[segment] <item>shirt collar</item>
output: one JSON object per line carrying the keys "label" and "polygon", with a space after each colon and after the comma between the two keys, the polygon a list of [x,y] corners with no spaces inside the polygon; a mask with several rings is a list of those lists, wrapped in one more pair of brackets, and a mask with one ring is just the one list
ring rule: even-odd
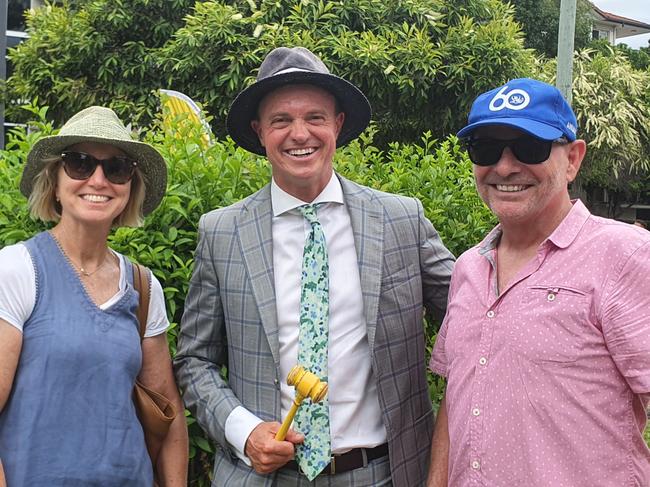
{"label": "shirt collar", "polygon": [[583,203],[578,199],[572,201],[573,205],[570,211],[563,220],[547,239],[559,248],[566,248],[575,240],[578,234],[590,216],[590,213]]}
{"label": "shirt collar", "polygon": [[[572,208],[559,225],[546,240],[551,242],[559,248],[566,248],[573,242],[589,217],[590,213],[583,203],[578,199],[572,201]],[[496,248],[502,233],[501,225],[497,225],[486,237],[479,246],[479,253],[483,255]]]}
{"label": "shirt collar", "polygon": [[479,254],[484,255],[488,253],[492,250],[496,248],[500,239],[502,234],[502,230],[500,224],[499,224],[487,235],[479,245]]}
{"label": "shirt collar", "polygon": [[[273,213],[276,217],[299,207],[310,203],[301,200],[289,194],[278,186],[274,179],[271,180],[271,198]],[[330,203],[343,204],[343,194],[341,185],[338,178],[333,171],[331,179],[322,191],[310,204],[323,203]]]}

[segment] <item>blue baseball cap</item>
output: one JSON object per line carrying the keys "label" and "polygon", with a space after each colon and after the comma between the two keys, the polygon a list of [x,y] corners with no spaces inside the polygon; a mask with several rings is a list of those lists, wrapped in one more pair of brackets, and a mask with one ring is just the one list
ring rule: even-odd
{"label": "blue baseball cap", "polygon": [[502,125],[519,129],[543,140],[554,140],[563,136],[573,142],[577,136],[577,121],[574,113],[570,106],[557,88],[541,81],[528,78],[515,79],[500,87],[487,92],[477,97],[472,106],[468,119],[468,125],[459,131],[457,136],[461,138],[470,136],[478,127],[493,125]]}

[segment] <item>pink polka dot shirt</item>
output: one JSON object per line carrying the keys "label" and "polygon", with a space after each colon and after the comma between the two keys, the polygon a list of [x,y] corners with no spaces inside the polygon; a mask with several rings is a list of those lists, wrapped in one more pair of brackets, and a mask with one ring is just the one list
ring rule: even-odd
{"label": "pink polka dot shirt", "polygon": [[579,200],[550,237],[540,245],[537,254],[500,293],[496,290],[495,247],[501,232],[497,226],[480,245],[463,254],[456,264],[451,284],[448,309],[430,361],[431,370],[448,378],[446,398],[450,434],[449,485],[453,487],[475,486],[504,487],[534,486],[539,487],[650,487],[650,453],[643,438],[650,387],[650,231],[591,215]]}

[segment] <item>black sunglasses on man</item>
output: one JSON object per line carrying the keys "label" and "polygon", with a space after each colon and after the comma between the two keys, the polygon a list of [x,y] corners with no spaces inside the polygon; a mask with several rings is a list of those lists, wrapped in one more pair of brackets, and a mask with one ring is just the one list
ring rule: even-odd
{"label": "black sunglasses on man", "polygon": [[549,158],[553,144],[566,144],[569,142],[564,136],[554,140],[544,140],[528,135],[523,135],[516,138],[505,140],[487,137],[471,137],[463,139],[464,144],[469,155],[471,161],[478,166],[490,166],[496,164],[500,159],[505,148],[509,147],[517,159],[521,162],[527,164],[539,164],[545,161]]}

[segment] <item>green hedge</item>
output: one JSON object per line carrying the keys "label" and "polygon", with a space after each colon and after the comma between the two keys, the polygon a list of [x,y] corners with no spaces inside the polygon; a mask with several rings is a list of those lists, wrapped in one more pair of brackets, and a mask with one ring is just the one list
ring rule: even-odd
{"label": "green hedge", "polygon": [[[374,143],[397,140],[415,142],[424,130],[432,130],[437,137],[453,132],[463,124],[472,99],[478,94],[509,79],[532,73],[534,63],[532,52],[523,48],[523,35],[513,17],[514,8],[499,0],[406,0],[402,1],[366,0],[327,1],[319,0],[205,0],[60,0],[26,13],[29,38],[9,53],[14,70],[7,84],[8,100],[30,100],[37,96],[51,108],[50,119],[62,121],[90,104],[110,105],[122,116],[147,125],[157,111],[157,99],[151,93],[163,87],[178,90],[198,101],[219,121],[212,128],[219,137],[225,133],[224,116],[237,93],[253,79],[264,56],[274,47],[299,45],[311,49],[320,56],[332,72],[353,82],[369,97],[378,129]],[[20,120],[9,102],[8,109],[12,121]]]}
{"label": "green hedge", "polygon": [[[219,141],[207,148],[202,146],[198,127],[185,123],[175,123],[171,130],[165,130],[159,120],[142,135],[156,146],[168,161],[169,179],[167,194],[159,208],[151,214],[141,228],[118,228],[109,238],[113,248],[150,267],[163,285],[171,327],[168,336],[171,352],[175,353],[177,331],[192,269],[199,216],[209,210],[236,202],[260,188],[270,180],[270,170],[266,160],[235,147],[231,140]],[[341,174],[362,184],[386,191],[418,197],[447,246],[457,255],[480,240],[494,224],[494,219],[475,193],[470,163],[454,136],[438,143],[426,133],[418,145],[392,144],[385,153],[372,146],[374,130],[372,126],[356,141],[338,151],[335,165]],[[13,129],[5,151],[0,152],[0,247],[23,240],[48,226],[29,218],[26,199],[17,190],[23,165],[29,148],[38,138],[55,132],[51,124],[45,121],[46,109],[27,107],[36,120],[29,134],[22,128]],[[188,414],[191,448],[191,471],[192,485],[207,485],[213,447]],[[442,380],[431,377],[432,400],[437,404],[444,387]],[[437,324],[426,324],[430,347],[433,343]]]}

